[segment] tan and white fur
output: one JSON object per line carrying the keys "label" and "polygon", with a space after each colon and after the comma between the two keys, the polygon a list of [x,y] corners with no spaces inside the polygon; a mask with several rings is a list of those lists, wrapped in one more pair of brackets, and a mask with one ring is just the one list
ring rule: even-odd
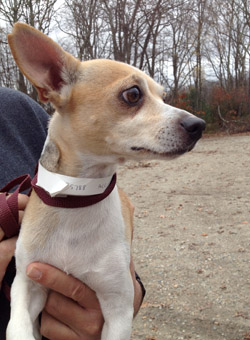
{"label": "tan and white fur", "polygon": [[[141,71],[123,63],[107,60],[97,60],[81,62],[66,52],[48,37],[25,24],[17,23],[9,37],[9,43],[14,57],[20,69],[37,89],[41,101],[45,102],[50,101],[56,110],[49,124],[48,136],[40,161],[47,170],[69,176],[91,178],[99,178],[114,175],[118,165],[129,159],[137,160],[148,159],[172,159],[181,154],[192,149],[196,142],[200,138],[205,125],[203,121],[186,112],[165,104],[163,88]],[[11,291],[11,317],[7,331],[7,340],[29,340],[40,339],[38,324],[38,316],[46,303],[47,291],[26,276],[26,266],[34,261],[41,261],[55,266],[81,280],[95,291],[100,303],[105,322],[102,332],[101,340],[129,340],[133,315],[133,285],[129,268],[133,209],[126,195],[115,187],[111,194],[101,202],[86,208],[72,209],[57,208],[45,205],[33,190],[26,210],[16,248],[16,261],[17,273]]]}

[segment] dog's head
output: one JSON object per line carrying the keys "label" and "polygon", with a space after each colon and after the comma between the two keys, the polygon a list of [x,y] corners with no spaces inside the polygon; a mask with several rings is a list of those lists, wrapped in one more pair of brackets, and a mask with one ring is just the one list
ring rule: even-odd
{"label": "dog's head", "polygon": [[19,23],[14,26],[13,32],[9,36],[9,43],[14,57],[20,69],[37,89],[40,100],[44,102],[49,101],[54,105],[56,112],[51,124],[51,132],[57,143],[62,145],[61,149],[69,147],[80,154],[91,154],[110,157],[115,161],[123,159],[168,158],[181,154],[192,149],[201,136],[205,126],[204,121],[182,110],[170,106],[164,103],[164,91],[162,87],[141,71],[131,66],[119,62],[108,60],[97,60],[81,62],[66,52],[57,44],[45,35],[31,27],[24,24]]}

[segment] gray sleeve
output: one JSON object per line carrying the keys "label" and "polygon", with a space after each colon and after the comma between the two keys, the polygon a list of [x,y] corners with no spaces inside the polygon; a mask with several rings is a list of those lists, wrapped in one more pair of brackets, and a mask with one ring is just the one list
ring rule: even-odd
{"label": "gray sleeve", "polygon": [[28,173],[33,176],[36,165],[41,153],[46,136],[47,133],[48,115],[39,104],[38,104],[29,97],[18,91],[0,87],[0,188],[14,178],[23,174]]}

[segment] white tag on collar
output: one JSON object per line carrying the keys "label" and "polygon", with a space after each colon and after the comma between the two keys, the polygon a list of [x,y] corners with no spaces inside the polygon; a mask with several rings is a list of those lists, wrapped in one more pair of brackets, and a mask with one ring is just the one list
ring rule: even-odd
{"label": "white tag on collar", "polygon": [[109,185],[113,176],[102,178],[81,178],[66,176],[48,171],[39,163],[37,181],[36,185],[42,188],[48,192],[51,197],[60,196],[72,195],[73,196],[87,196],[99,194],[103,193]]}

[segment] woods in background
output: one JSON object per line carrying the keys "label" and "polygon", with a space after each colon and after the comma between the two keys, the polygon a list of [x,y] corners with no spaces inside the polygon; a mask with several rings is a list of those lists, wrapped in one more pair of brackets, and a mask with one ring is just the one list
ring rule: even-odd
{"label": "woods in background", "polygon": [[20,21],[32,25],[59,42],[68,51],[82,60],[97,58],[109,58],[125,62],[143,70],[166,87],[169,103],[187,110],[206,119],[210,129],[219,128],[241,131],[250,129],[250,48],[250,0],[117,0],[4,0],[0,1],[0,58],[0,85],[15,88],[24,92],[36,99],[36,93],[15,66],[7,44],[7,34],[15,22]]}

